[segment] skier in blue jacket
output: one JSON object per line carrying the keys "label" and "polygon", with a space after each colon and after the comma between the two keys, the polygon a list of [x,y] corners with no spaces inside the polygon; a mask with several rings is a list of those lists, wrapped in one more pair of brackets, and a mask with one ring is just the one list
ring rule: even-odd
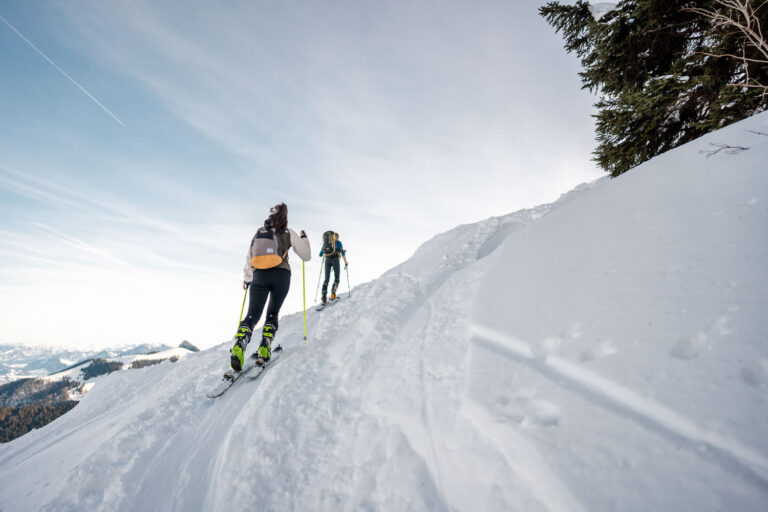
{"label": "skier in blue jacket", "polygon": [[345,264],[344,268],[348,268],[348,262],[346,258],[346,252],[341,241],[338,238],[338,234],[329,231],[323,234],[324,243],[319,255],[320,257],[324,257],[324,268],[325,274],[322,289],[322,296],[321,298],[323,306],[327,304],[327,290],[332,268],[334,272],[334,280],[331,291],[331,300],[335,300],[337,290],[340,280],[340,269],[339,254],[343,259]]}

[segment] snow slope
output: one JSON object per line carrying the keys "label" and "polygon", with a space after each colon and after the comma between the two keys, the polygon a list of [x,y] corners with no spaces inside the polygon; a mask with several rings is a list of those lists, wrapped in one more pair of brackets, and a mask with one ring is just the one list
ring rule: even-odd
{"label": "snow slope", "polygon": [[[0,510],[339,510],[764,511],[768,498],[768,270],[768,137],[747,130],[768,132],[768,114],[762,114],[671,151],[614,180],[604,179],[573,191],[555,203],[457,228],[427,241],[412,258],[323,312],[308,311],[310,343],[304,346],[301,315],[282,317],[278,337],[286,353],[257,381],[239,383],[219,400],[202,397],[227,365],[229,342],[169,364],[107,375],[73,410],[52,423],[0,447]],[[714,142],[745,144],[751,149],[735,154],[701,155]]]}

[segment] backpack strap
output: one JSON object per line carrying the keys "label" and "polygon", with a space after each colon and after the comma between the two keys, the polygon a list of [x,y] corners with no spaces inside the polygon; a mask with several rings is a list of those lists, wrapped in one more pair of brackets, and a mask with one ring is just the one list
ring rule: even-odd
{"label": "backpack strap", "polygon": [[[283,242],[282,244],[283,239],[283,237],[282,239],[283,234],[279,234],[275,232],[278,238],[278,247],[282,249]],[[281,257],[282,257],[283,261],[286,261],[286,258],[289,252],[290,246],[286,248]],[[288,235],[288,239],[290,244],[290,234],[287,230],[283,233]]]}

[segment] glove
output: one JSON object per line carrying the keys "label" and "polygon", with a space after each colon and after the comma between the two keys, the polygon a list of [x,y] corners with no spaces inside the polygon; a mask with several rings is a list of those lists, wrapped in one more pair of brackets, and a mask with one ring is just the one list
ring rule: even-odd
{"label": "glove", "polygon": [[244,281],[242,286],[244,290],[247,290],[250,284],[251,283],[247,282]]}
{"label": "glove", "polygon": [[348,267],[348,265],[346,262],[344,267],[345,271]]}
{"label": "glove", "polygon": [[307,238],[307,236],[304,230],[301,230],[300,233],[301,238]]}

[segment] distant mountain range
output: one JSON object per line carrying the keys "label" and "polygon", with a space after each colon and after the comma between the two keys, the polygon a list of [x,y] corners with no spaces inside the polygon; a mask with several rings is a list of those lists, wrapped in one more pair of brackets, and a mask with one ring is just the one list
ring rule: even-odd
{"label": "distant mountain range", "polygon": [[8,442],[35,428],[40,428],[71,409],[104,377],[115,371],[134,370],[168,361],[174,362],[199,349],[185,340],[176,348],[161,344],[143,344],[111,350],[80,351],[11,345],[0,345],[0,369],[2,373],[0,383],[0,443]]}
{"label": "distant mountain range", "polygon": [[[164,351],[174,348],[164,344],[141,344],[125,347],[88,351],[46,347],[38,347],[10,344],[0,344],[0,385],[8,383],[25,378],[40,378],[56,373],[86,360],[99,359],[112,359],[127,356],[145,354]],[[200,350],[185,339],[179,346],[193,352]]]}

